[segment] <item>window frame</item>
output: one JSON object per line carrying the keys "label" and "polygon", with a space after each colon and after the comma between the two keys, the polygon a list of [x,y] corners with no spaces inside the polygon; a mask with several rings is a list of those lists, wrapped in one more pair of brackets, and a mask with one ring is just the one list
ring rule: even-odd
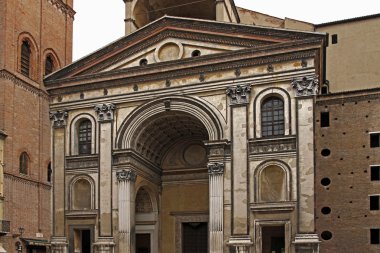
{"label": "window frame", "polygon": [[370,148],[376,148],[380,147],[380,132],[369,132],[370,142]]}
{"label": "window frame", "polygon": [[[274,95],[270,95],[262,100],[260,108],[261,128],[261,136],[268,138],[272,137],[285,136],[285,103],[283,99],[278,96]],[[268,120],[264,120],[265,118],[269,118]]]}
{"label": "window frame", "polygon": [[31,69],[32,53],[31,44],[29,40],[25,38],[24,38],[21,43],[20,58],[20,73],[27,77],[31,77]]}
{"label": "window frame", "polygon": [[21,153],[19,157],[19,174],[26,175],[30,174],[29,173],[30,162],[30,158],[27,152],[25,151]]}
{"label": "window frame", "polygon": [[[82,119],[78,124],[77,134],[78,142],[78,154],[81,155],[90,155],[92,152],[92,128],[93,128],[91,120],[87,119]],[[81,127],[84,126],[83,128]]]}

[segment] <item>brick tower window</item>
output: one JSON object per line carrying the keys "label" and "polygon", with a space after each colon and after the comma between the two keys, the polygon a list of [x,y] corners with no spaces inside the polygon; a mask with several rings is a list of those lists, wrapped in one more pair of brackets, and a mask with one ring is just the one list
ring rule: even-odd
{"label": "brick tower window", "polygon": [[24,174],[26,175],[28,174],[29,162],[29,157],[27,153],[26,152],[22,152],[24,153],[21,153],[19,161],[19,172],[20,174]]}
{"label": "brick tower window", "polygon": [[79,154],[91,154],[91,149],[92,129],[92,124],[90,120],[83,120],[79,125],[78,134]]}
{"label": "brick tower window", "polygon": [[284,135],[284,102],[280,98],[276,97],[270,97],[265,99],[262,105],[261,110],[262,137]]}
{"label": "brick tower window", "polygon": [[51,74],[54,70],[54,63],[53,59],[50,55],[46,57],[45,64],[45,75],[47,75]]}
{"label": "brick tower window", "polygon": [[31,50],[30,45],[28,41],[24,40],[22,44],[21,51],[21,73],[24,75],[29,77],[30,73],[30,66],[31,54]]}

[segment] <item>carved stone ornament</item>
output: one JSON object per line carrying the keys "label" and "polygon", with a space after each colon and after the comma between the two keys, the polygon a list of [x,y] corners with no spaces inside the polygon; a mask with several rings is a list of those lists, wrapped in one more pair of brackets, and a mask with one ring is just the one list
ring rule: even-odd
{"label": "carved stone ornament", "polygon": [[209,174],[212,175],[219,174],[223,174],[224,172],[224,165],[225,164],[216,162],[214,163],[210,163],[207,165],[208,171]]}
{"label": "carved stone ornament", "polygon": [[68,115],[67,111],[63,111],[60,110],[56,111],[50,112],[49,117],[53,122],[53,127],[56,128],[62,128],[66,126],[66,120],[68,116]]}
{"label": "carved stone ornament", "polygon": [[319,86],[319,82],[318,75],[315,75],[311,76],[299,78],[296,78],[292,80],[292,86],[296,91],[296,96],[309,96],[316,95],[318,94]]}
{"label": "carved stone ornament", "polygon": [[98,121],[109,121],[113,120],[114,115],[115,105],[111,103],[109,104],[100,104],[95,106],[94,108],[98,115]]}
{"label": "carved stone ornament", "polygon": [[116,172],[116,176],[118,181],[130,181],[135,182],[136,180],[137,175],[135,171],[128,169],[126,170],[124,170]]}
{"label": "carved stone ornament", "polygon": [[251,88],[251,86],[249,85],[238,85],[236,86],[228,87],[226,91],[226,94],[230,96],[231,100],[231,105],[247,104],[249,101],[249,96]]}

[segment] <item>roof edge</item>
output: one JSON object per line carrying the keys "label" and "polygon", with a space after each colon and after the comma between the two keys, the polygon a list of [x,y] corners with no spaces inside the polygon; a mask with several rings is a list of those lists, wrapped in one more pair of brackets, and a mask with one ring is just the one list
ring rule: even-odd
{"label": "roof edge", "polygon": [[321,27],[338,24],[347,23],[352,22],[359,21],[376,18],[380,18],[380,13],[376,13],[378,14],[374,14],[363,16],[357,17],[345,19],[334,21],[324,23],[316,24],[315,25],[316,28]]}

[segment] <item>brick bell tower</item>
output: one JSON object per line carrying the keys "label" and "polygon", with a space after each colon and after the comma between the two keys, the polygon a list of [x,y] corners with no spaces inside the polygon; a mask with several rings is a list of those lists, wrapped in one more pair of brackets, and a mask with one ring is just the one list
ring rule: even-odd
{"label": "brick bell tower", "polygon": [[51,213],[52,171],[55,167],[51,165],[50,142],[49,97],[43,85],[43,77],[72,62],[72,37],[74,13],[72,0],[6,0],[0,2],[0,252],[46,252],[51,235],[52,217]]}

